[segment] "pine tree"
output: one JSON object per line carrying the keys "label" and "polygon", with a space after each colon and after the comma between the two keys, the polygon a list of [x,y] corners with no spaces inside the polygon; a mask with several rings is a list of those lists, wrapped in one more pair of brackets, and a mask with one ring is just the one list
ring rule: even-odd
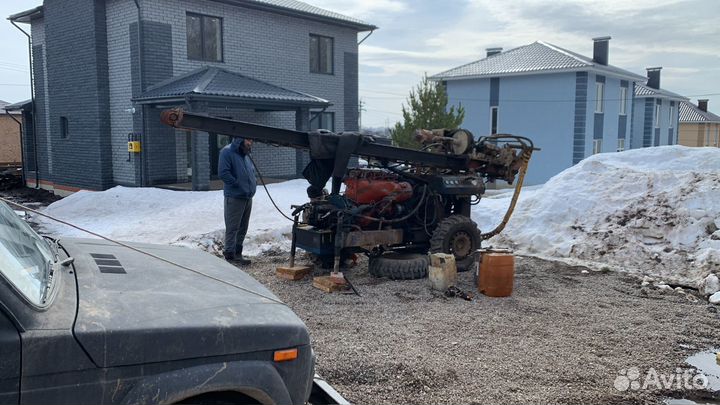
{"label": "pine tree", "polygon": [[456,109],[454,105],[447,109],[448,100],[445,87],[441,82],[431,82],[425,74],[422,81],[415,89],[410,92],[408,100],[408,107],[402,105],[403,123],[397,122],[391,132],[391,136],[395,144],[402,147],[417,149],[421,145],[413,139],[415,129],[426,129],[457,128],[462,124],[465,112],[461,105]]}

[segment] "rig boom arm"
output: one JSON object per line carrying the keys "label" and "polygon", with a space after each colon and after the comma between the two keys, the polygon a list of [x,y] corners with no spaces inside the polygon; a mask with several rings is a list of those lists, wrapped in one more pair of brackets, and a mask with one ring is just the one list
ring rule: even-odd
{"label": "rig boom arm", "polygon": [[[311,149],[310,133],[306,132],[271,127],[234,120],[213,117],[201,114],[186,112],[181,109],[164,110],[160,120],[166,124],[180,129],[193,130],[216,133],[236,137],[240,137],[271,144],[307,150]],[[469,159],[468,155],[448,155],[378,144],[374,143],[372,136],[362,136],[350,153],[390,162],[407,163],[424,166],[460,170],[468,168]],[[342,138],[351,135],[347,134],[336,134],[329,132],[318,133],[329,149],[336,149]]]}

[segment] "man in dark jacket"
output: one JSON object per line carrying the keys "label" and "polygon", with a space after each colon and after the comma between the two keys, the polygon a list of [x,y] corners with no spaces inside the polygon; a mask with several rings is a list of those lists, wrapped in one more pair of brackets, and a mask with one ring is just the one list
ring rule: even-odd
{"label": "man in dark jacket", "polygon": [[254,167],[249,155],[252,145],[252,140],[234,137],[233,142],[222,149],[219,156],[218,169],[219,175],[224,184],[224,219],[226,228],[224,249],[223,253],[226,260],[236,262],[242,265],[248,265],[252,262],[242,256],[243,244],[248,228],[249,220],[252,208],[252,199],[256,191],[256,179]]}

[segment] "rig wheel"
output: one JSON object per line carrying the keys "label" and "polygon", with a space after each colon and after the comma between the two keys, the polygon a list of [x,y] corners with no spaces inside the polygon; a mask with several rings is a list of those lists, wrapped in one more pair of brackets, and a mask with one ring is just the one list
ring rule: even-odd
{"label": "rig wheel", "polygon": [[458,272],[466,271],[471,268],[474,258],[473,253],[480,248],[481,240],[481,235],[476,223],[468,217],[457,215],[453,215],[441,221],[433,233],[430,240],[430,253],[450,253],[454,254]]}
{"label": "rig wheel", "polygon": [[368,269],[370,274],[376,277],[385,277],[394,280],[408,280],[426,278],[429,264],[427,255],[411,253],[403,253],[391,252],[378,256],[370,257]]}

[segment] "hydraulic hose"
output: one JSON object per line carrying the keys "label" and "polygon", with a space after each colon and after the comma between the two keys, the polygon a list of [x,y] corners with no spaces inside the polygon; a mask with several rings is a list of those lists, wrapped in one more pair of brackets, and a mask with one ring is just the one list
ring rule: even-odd
{"label": "hydraulic hose", "polygon": [[532,148],[524,148],[521,157],[521,165],[519,169],[518,180],[509,206],[500,224],[496,228],[489,232],[480,234],[481,240],[486,240],[500,233],[506,226],[514,210],[520,194],[521,188],[523,184],[525,175],[528,167],[530,158],[533,150]]}

